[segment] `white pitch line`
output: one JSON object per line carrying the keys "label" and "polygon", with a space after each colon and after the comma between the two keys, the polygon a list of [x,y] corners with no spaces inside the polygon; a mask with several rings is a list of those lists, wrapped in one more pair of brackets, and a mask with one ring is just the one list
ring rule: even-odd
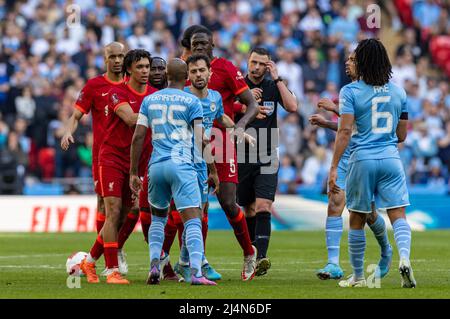
{"label": "white pitch line", "polygon": [[4,259],[21,258],[36,258],[51,257],[64,256],[68,257],[71,255],[68,253],[66,254],[44,254],[26,255],[16,255],[0,256],[0,259]]}

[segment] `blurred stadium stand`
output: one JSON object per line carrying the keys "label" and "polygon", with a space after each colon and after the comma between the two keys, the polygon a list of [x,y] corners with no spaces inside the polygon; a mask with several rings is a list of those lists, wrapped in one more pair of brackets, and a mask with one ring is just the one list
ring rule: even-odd
{"label": "blurred stadium stand", "polygon": [[[420,192],[448,192],[450,165],[450,99],[448,79],[450,75],[450,25],[448,0],[432,0],[361,1],[355,0],[254,0],[250,1],[168,0],[86,0],[82,1],[42,0],[0,1],[0,194],[35,194],[92,193],[89,163],[83,162],[79,155],[80,149],[90,148],[90,116],[83,118],[75,136],[76,142],[67,153],[59,149],[64,123],[68,118],[78,94],[87,79],[103,71],[102,46],[114,40],[122,41],[130,48],[142,47],[166,59],[180,55],[179,38],[183,30],[191,24],[204,24],[213,30],[217,55],[230,59],[245,72],[247,53],[252,46],[261,45],[270,50],[282,76],[288,80],[289,87],[297,95],[300,105],[298,114],[287,114],[280,109],[281,146],[280,193],[323,192],[332,153],[334,133],[307,124],[308,115],[317,112],[316,103],[320,97],[336,98],[340,88],[348,82],[343,66],[346,55],[354,48],[358,40],[367,37],[378,37],[386,44],[393,66],[393,80],[407,90],[411,124],[407,141],[399,148],[412,190]],[[366,7],[375,2],[381,6],[381,29],[368,25]],[[70,4],[80,5],[81,25],[69,28],[67,24],[73,17]]]}

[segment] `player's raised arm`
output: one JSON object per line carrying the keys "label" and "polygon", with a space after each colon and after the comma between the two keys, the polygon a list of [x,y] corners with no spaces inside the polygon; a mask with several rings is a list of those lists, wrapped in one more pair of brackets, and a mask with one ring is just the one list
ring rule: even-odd
{"label": "player's raised arm", "polygon": [[320,99],[317,106],[320,108],[325,110],[331,112],[335,113],[337,116],[340,116],[339,111],[339,107],[331,100],[327,98],[323,98],[321,99]]}
{"label": "player's raised arm", "polygon": [[297,111],[298,107],[298,102],[294,94],[290,92],[286,85],[283,81],[283,79],[279,77],[276,64],[271,60],[266,64],[272,78],[275,82],[280,94],[283,108],[287,111],[292,113]]}
{"label": "player's raised arm", "polygon": [[312,125],[316,125],[323,128],[332,129],[330,130],[337,131],[338,129],[338,123],[325,119],[326,118],[319,114],[314,114],[310,116],[309,121]]}
{"label": "player's raised arm", "polygon": [[77,128],[80,120],[84,114],[79,110],[75,108],[74,111],[68,121],[65,128],[65,132],[61,140],[61,146],[62,150],[67,151],[70,145],[70,144],[75,142],[73,136],[73,135]]}

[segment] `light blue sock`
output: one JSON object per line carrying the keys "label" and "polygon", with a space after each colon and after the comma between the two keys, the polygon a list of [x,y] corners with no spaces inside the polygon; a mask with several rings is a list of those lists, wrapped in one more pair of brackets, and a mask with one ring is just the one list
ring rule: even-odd
{"label": "light blue sock", "polygon": [[186,244],[189,254],[189,258],[190,262],[191,272],[194,276],[198,277],[202,276],[201,268],[202,260],[203,252],[204,254],[203,239],[201,229],[201,222],[200,218],[189,219],[185,224],[186,240]]}
{"label": "light blue sock", "polygon": [[180,251],[180,255],[179,259],[182,265],[188,265],[189,263],[189,254],[188,250],[186,246],[186,228],[184,228],[182,236],[182,245]]}
{"label": "light blue sock", "polygon": [[349,245],[349,250],[350,262],[352,266],[354,275],[355,275],[356,279],[364,278],[364,258],[366,242],[365,233],[364,229],[350,229],[348,237]]}
{"label": "light blue sock", "polygon": [[[179,260],[182,265],[188,265],[189,263],[189,253],[186,246],[186,233],[184,229],[182,236],[182,245],[180,251],[180,255]],[[208,263],[207,258],[206,260],[205,254],[203,254],[202,259],[202,266]]]}
{"label": "light blue sock", "polygon": [[328,254],[328,263],[332,263],[338,265],[339,265],[340,246],[340,242],[342,234],[343,228],[343,222],[342,217],[327,217],[326,224],[326,242]]}
{"label": "light blue sock", "polygon": [[149,242],[150,260],[150,264],[154,259],[159,260],[160,258],[162,247],[164,240],[164,229],[167,221],[167,217],[159,217],[152,214],[152,222],[149,231],[148,236]]}
{"label": "light blue sock", "polygon": [[376,220],[372,225],[368,225],[374,234],[381,248],[381,255],[383,256],[387,256],[390,246],[385,222],[382,216],[378,214]]}
{"label": "light blue sock", "polygon": [[408,261],[410,257],[411,237],[411,230],[409,225],[405,219],[399,217],[393,224],[394,236],[399,253],[400,258],[406,258]]}

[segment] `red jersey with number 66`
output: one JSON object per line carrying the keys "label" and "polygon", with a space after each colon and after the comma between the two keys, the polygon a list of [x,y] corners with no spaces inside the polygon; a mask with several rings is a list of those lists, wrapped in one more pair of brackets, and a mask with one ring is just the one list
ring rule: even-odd
{"label": "red jersey with number 66", "polygon": [[[129,104],[135,113],[138,113],[142,102],[145,97],[157,91],[156,89],[148,85],[143,93],[137,92],[127,84],[122,84],[109,90],[108,120],[105,137],[102,145],[100,149],[99,165],[117,168],[125,174],[129,174],[130,162],[130,151],[133,134],[134,134],[135,126],[130,127],[116,114],[117,110],[127,104]],[[148,159],[151,153],[151,137],[149,129],[144,142],[143,150],[139,167],[143,169],[147,166]],[[141,163],[147,161],[143,166]]]}

